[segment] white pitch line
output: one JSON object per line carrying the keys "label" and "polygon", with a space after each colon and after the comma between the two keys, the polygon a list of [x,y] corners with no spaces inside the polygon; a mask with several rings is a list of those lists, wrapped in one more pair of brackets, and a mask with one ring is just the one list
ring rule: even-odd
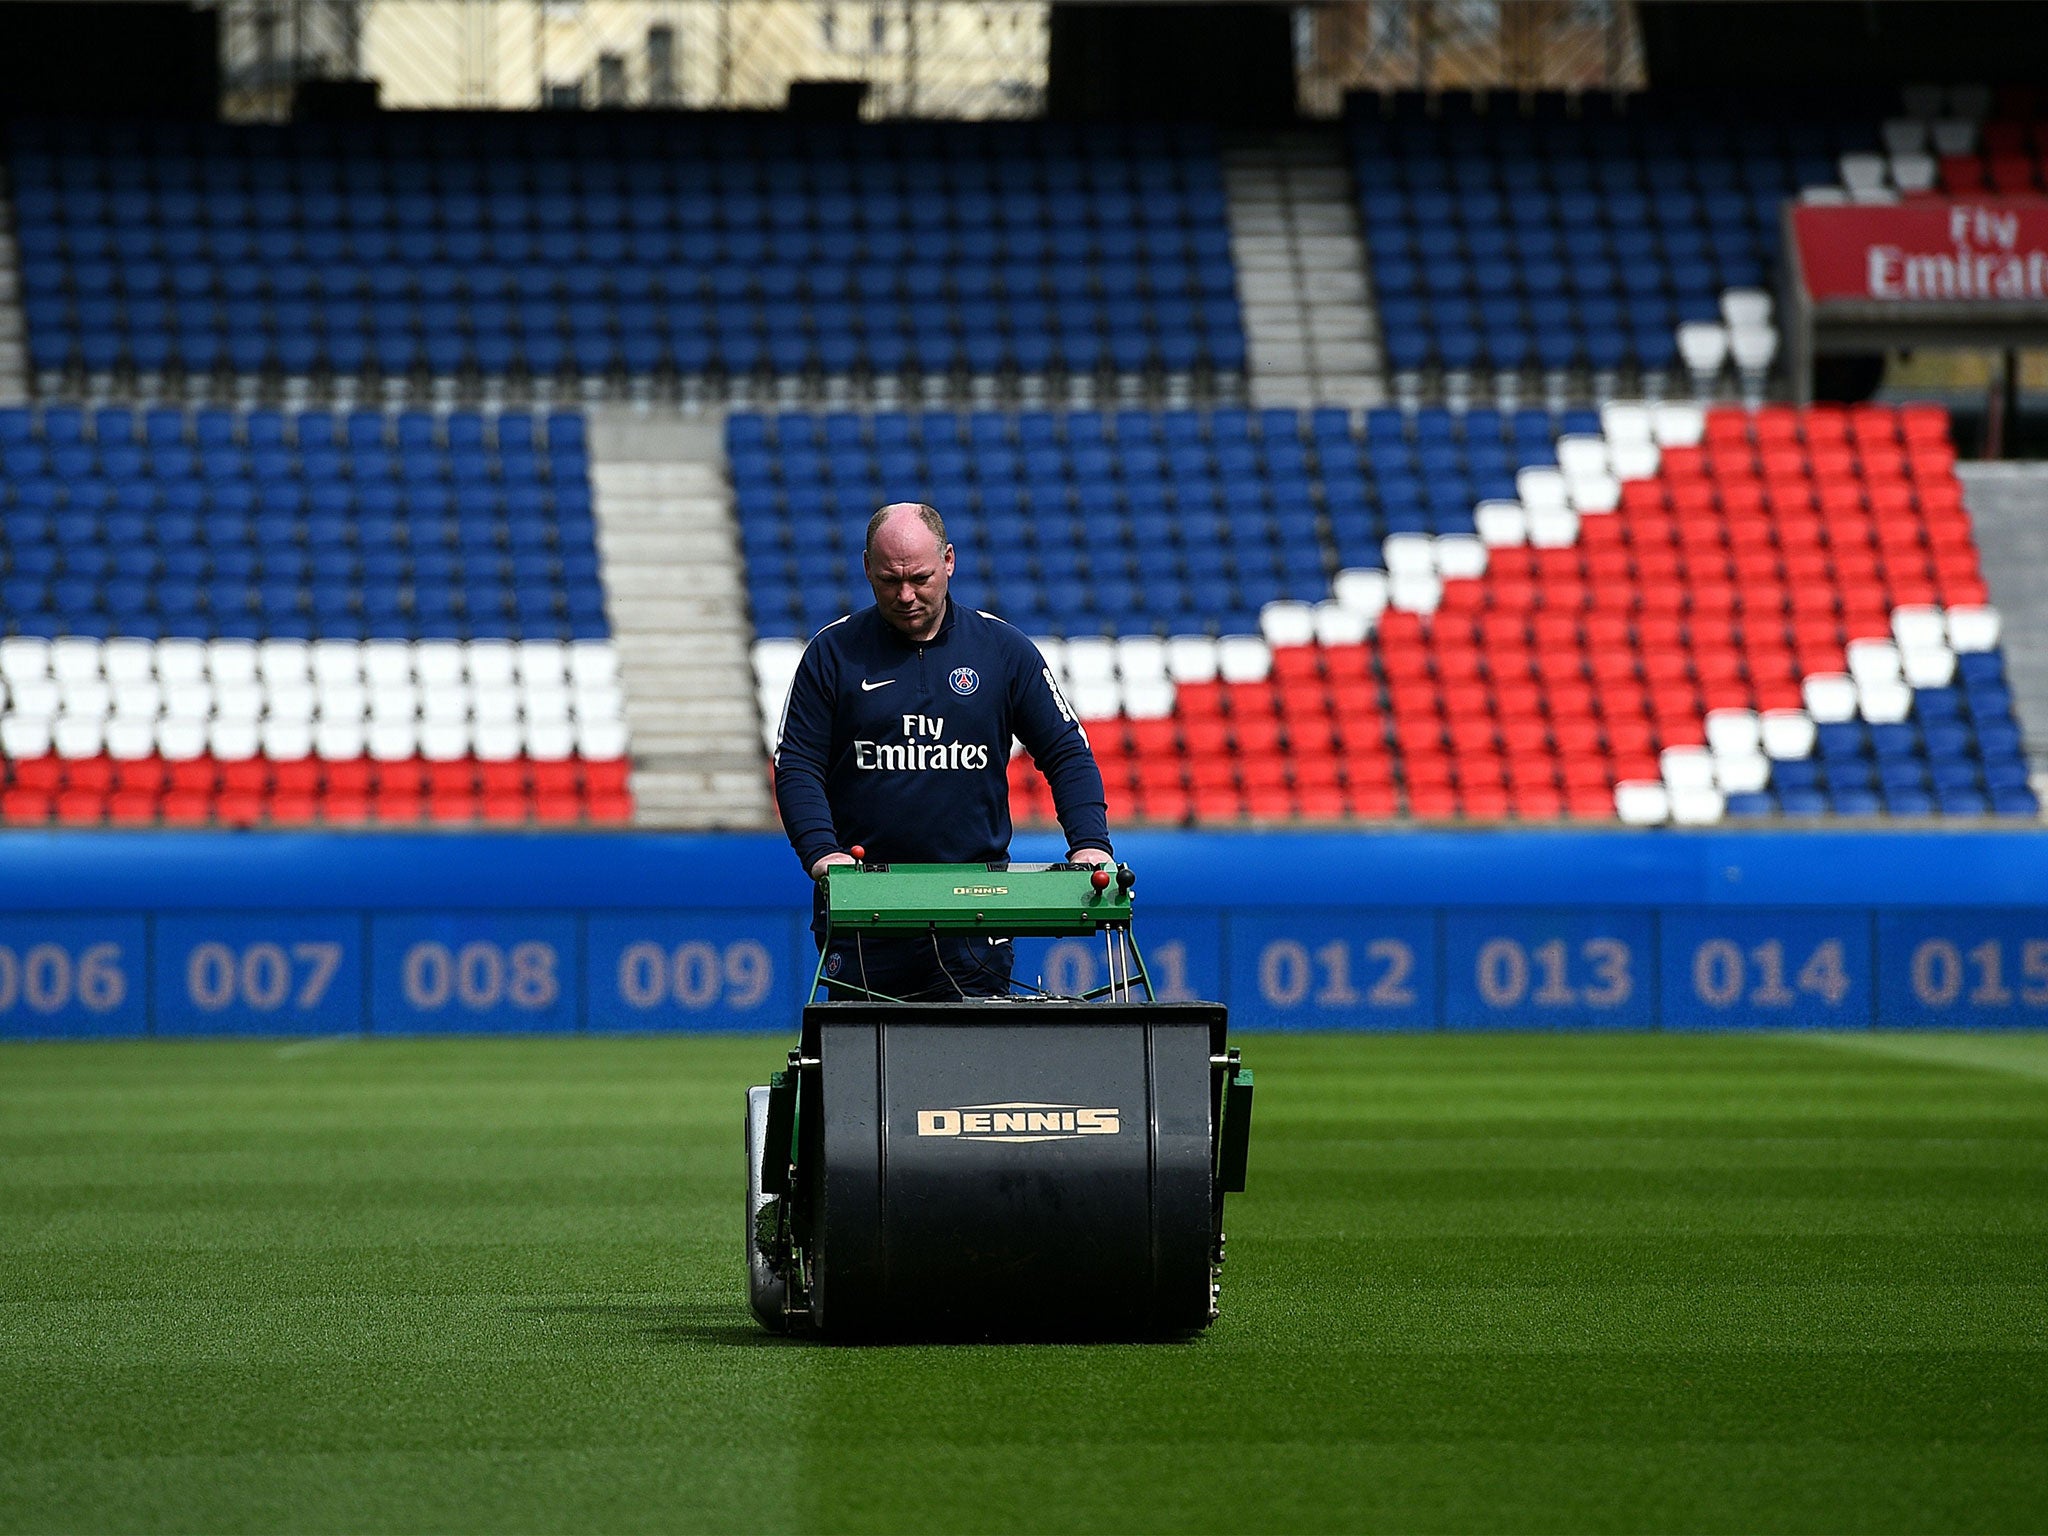
{"label": "white pitch line", "polygon": [[344,1033],[292,1042],[277,1048],[274,1054],[280,1060],[291,1060],[337,1048],[352,1043],[360,1038],[358,1034]]}
{"label": "white pitch line", "polygon": [[1786,1036],[1818,1044],[1901,1060],[2018,1077],[2048,1083],[2048,1036],[2038,1032],[2006,1034],[1912,1033],[1880,1030],[1872,1033],[1822,1032]]}

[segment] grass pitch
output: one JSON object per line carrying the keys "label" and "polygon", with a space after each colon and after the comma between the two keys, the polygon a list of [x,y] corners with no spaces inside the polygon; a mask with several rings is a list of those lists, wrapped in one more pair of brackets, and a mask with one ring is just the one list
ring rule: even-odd
{"label": "grass pitch", "polygon": [[0,1530],[2042,1530],[2048,1518],[2048,1038],[1627,1036],[1245,1038],[1260,1083],[1249,1194],[1233,1198],[1223,1321],[1192,1345],[864,1349],[786,1343],[751,1327],[740,1290],[740,1088],[773,1066],[785,1041],[718,1039],[145,1044],[0,1048]]}

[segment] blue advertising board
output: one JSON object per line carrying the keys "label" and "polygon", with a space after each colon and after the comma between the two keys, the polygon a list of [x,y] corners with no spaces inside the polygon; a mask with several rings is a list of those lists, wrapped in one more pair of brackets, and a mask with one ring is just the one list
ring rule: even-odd
{"label": "blue advertising board", "polygon": [[156,918],[152,988],[155,1031],[160,1034],[244,1034],[327,1035],[366,1028],[364,975],[367,955],[363,919],[350,914],[292,912],[167,914]]}
{"label": "blue advertising board", "polygon": [[371,1029],[386,1032],[560,1032],[576,1030],[583,1017],[581,923],[571,914],[456,911],[372,916],[370,950]]}
{"label": "blue advertising board", "polygon": [[[1219,998],[1241,1028],[1305,1030],[2048,1027],[2048,836],[2037,830],[1638,833],[1614,831],[1131,834],[1117,848],[1137,872],[1138,936],[1161,996]],[[792,1030],[814,970],[809,887],[781,839],[766,835],[599,834],[89,833],[0,833],[0,1038],[136,1035]],[[1019,941],[1016,976],[1025,986],[1074,995],[1108,980],[1100,940]],[[1021,836],[1018,860],[1058,857],[1049,839]]]}
{"label": "blue advertising board", "polygon": [[1840,909],[1751,911],[1724,909],[1665,913],[1660,918],[1662,997],[1660,1021],[1666,1028],[1864,1028],[1873,1022],[1874,981],[1871,925],[1867,914]]}
{"label": "blue advertising board", "polygon": [[1651,915],[1645,911],[1594,909],[1502,909],[1450,914],[1445,923],[1444,1004],[1447,1025],[1464,1028],[1527,1029],[1648,1027],[1656,1023],[1655,950]]}
{"label": "blue advertising board", "polygon": [[144,1033],[149,1023],[146,920],[136,914],[0,916],[0,1036],[106,1036]]}
{"label": "blue advertising board", "polygon": [[1925,910],[1881,914],[1878,919],[1878,1013],[1889,1024],[1940,1028],[2048,1027],[2048,910],[2029,911]]}

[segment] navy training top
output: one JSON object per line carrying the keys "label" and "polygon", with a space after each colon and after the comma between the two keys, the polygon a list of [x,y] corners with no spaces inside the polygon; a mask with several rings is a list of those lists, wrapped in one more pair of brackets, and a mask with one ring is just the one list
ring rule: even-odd
{"label": "navy training top", "polygon": [[807,646],[790,688],[774,756],[776,796],[785,830],[806,872],[822,856],[860,844],[871,861],[950,863],[1006,860],[1011,833],[1007,767],[1013,737],[1022,742],[1048,781],[1069,848],[1110,848],[1103,783],[1086,735],[1035,645],[1007,622],[950,601],[939,630],[922,645],[901,634],[872,605],[823,628]]}

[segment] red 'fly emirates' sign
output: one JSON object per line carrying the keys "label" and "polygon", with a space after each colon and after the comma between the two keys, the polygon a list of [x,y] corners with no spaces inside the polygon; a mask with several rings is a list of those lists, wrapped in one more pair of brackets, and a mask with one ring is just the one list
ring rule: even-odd
{"label": "red 'fly emirates' sign", "polygon": [[1792,214],[1797,253],[1806,291],[1815,301],[1848,300],[1885,303],[1986,303],[2048,301],[2048,199],[1982,199],[1952,202],[1927,200],[1890,205],[1800,206]]}

